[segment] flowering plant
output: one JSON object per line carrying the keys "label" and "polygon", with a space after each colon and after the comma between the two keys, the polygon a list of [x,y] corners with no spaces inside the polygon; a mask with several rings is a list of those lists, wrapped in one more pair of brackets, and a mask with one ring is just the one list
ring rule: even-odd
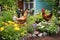
{"label": "flowering plant", "polygon": [[42,22],[38,24],[37,25],[38,29],[42,32],[47,32],[49,34],[55,34],[59,32],[59,28],[56,24],[47,22]]}
{"label": "flowering plant", "polygon": [[26,28],[24,27],[20,27],[20,25],[15,23],[16,22],[9,21],[7,22],[2,22],[3,26],[1,28],[0,26],[0,31],[2,36],[2,40],[20,40],[20,37],[22,37],[26,35],[27,33]]}

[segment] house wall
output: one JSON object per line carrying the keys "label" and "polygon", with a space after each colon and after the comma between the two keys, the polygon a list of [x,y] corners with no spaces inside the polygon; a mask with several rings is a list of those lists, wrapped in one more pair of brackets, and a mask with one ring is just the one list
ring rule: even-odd
{"label": "house wall", "polygon": [[35,11],[37,12],[38,11],[36,10],[41,11],[42,8],[49,9],[47,10],[52,10],[52,6],[49,6],[47,3],[47,2],[36,0],[35,1],[35,7],[36,5],[35,9],[36,7]]}

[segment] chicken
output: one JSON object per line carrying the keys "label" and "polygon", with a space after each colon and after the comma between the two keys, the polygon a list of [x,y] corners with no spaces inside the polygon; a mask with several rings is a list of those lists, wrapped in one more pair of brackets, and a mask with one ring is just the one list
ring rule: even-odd
{"label": "chicken", "polygon": [[28,9],[26,9],[23,16],[19,18],[15,19],[21,24],[25,23],[27,19]]}
{"label": "chicken", "polygon": [[50,21],[48,20],[51,19],[52,15],[52,13],[47,15],[46,13],[45,15],[45,9],[43,7],[42,12],[42,16],[46,21]]}
{"label": "chicken", "polygon": [[17,19],[16,21],[17,17],[16,15],[13,15],[13,18],[12,18],[14,22],[18,23],[18,22]]}

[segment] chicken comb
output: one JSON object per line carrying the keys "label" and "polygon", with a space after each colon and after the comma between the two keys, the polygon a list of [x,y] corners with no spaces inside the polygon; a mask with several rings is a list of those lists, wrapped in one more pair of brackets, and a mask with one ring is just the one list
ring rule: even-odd
{"label": "chicken comb", "polygon": [[43,11],[46,9],[42,8],[42,12]]}
{"label": "chicken comb", "polygon": [[44,10],[46,9],[42,8],[42,12],[46,11]]}

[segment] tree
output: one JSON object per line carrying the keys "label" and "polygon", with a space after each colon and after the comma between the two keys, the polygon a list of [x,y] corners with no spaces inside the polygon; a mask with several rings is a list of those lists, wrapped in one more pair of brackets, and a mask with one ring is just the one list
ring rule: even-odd
{"label": "tree", "polygon": [[10,8],[11,10],[11,8],[16,6],[16,0],[0,0],[0,5],[4,6],[2,7]]}
{"label": "tree", "polygon": [[58,10],[59,0],[42,0],[48,3],[48,5],[51,5],[52,7],[52,11],[57,18],[58,14],[57,16]]}

